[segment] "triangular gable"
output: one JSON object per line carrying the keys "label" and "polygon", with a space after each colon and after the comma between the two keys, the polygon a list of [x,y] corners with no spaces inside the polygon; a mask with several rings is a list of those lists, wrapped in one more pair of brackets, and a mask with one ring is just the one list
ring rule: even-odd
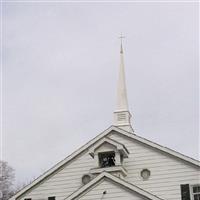
{"label": "triangular gable", "polygon": [[91,156],[93,156],[96,149],[100,147],[102,145],[106,143],[114,146],[114,148],[115,146],[117,150],[121,152],[124,156],[126,159],[128,156],[129,152],[125,146],[117,141],[114,140],[110,138],[105,137],[103,138],[94,144],[89,150]]}
{"label": "triangular gable", "polygon": [[162,199],[138,187],[112,175],[108,173],[104,172],[102,173],[87,184],[82,187],[72,194],[63,200],[73,200],[77,198],[81,195],[85,193],[92,188],[93,190],[98,184],[98,183],[104,179],[107,179],[113,182],[118,184],[121,187],[123,187],[134,193],[135,193],[143,198],[151,200],[160,200]]}
{"label": "triangular gable", "polygon": [[118,133],[123,135],[140,142],[154,148],[171,155],[182,160],[194,165],[200,167],[200,162],[196,160],[179,153],[168,148],[162,146],[143,138],[114,126],[112,126],[110,127],[80,148],[57,164],[40,176],[36,179],[30,184],[26,186],[11,198],[10,200],[13,200],[25,193],[25,192],[29,190],[36,185],[41,182],[47,177],[48,177],[52,174],[77,156],[82,152],[90,147],[95,143],[113,131],[115,131]]}

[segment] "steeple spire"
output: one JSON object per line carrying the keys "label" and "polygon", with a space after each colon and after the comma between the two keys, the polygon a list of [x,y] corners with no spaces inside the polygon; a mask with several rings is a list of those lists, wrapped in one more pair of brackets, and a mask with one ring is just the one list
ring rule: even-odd
{"label": "steeple spire", "polygon": [[131,115],[128,109],[128,104],[126,87],[125,74],[124,63],[123,54],[123,50],[122,39],[124,38],[121,34],[120,40],[121,38],[120,56],[120,61],[119,76],[118,80],[117,97],[117,106],[114,113],[114,126],[124,129],[129,132],[133,132],[130,121]]}

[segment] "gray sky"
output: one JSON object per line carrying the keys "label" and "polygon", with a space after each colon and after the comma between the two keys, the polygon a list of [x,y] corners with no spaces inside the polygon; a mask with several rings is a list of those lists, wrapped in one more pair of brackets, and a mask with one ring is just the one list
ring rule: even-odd
{"label": "gray sky", "polygon": [[16,171],[16,183],[25,182],[39,175],[104,130],[112,124],[112,113],[115,107],[117,82],[119,62],[119,36],[122,31],[126,37],[124,44],[124,51],[129,107],[133,116],[132,121],[136,134],[173,149],[194,158],[198,158],[199,150],[198,108],[198,6],[194,3],[52,3],[16,3],[7,1],[3,7],[3,157]]}

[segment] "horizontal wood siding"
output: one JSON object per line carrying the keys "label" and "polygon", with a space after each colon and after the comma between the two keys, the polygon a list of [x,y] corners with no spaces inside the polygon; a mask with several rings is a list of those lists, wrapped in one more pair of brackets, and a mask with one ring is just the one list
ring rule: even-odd
{"label": "horizontal wood siding", "polygon": [[[104,181],[93,188],[88,192],[87,193],[82,195],[82,197],[75,199],[78,200],[102,200],[100,199],[107,200],[143,200],[146,198],[143,198],[137,194],[129,191],[114,183],[104,180],[106,181]],[[107,194],[103,195],[103,193],[105,190]]]}
{"label": "horizontal wood siding", "polygon": [[[128,159],[124,159],[124,166],[128,173],[128,174],[125,180],[142,188],[147,191],[160,197],[164,199],[171,200],[181,200],[180,184],[184,184],[188,183],[191,184],[195,184],[200,183],[200,171],[194,166],[169,155],[160,151],[138,142],[117,134],[110,135],[111,138],[124,144],[130,153]],[[140,175],[142,169],[147,169],[151,170],[151,175],[148,180],[144,181]]]}
{"label": "horizontal wood siding", "polygon": [[68,164],[62,169],[47,179],[45,181],[34,188],[28,193],[21,198],[31,198],[34,200],[39,200],[46,199],[50,196],[56,196],[56,200],[64,199],[66,197],[82,186],[82,181],[81,179],[83,175],[88,173],[90,169],[94,167],[94,159],[89,155],[87,151],[83,153],[78,157]]}
{"label": "horizontal wood siding", "polygon": [[[167,200],[181,200],[180,191],[180,184],[195,184],[200,183],[200,179],[199,170],[194,166],[171,156],[126,137],[113,132],[109,137],[119,142],[124,144],[130,153],[128,158],[124,160],[124,166],[128,173],[128,174],[125,180],[146,190],[155,195]],[[89,172],[91,168],[95,167],[95,160],[90,156],[87,150],[68,163],[56,172],[18,199],[31,198],[34,200],[46,200],[50,196],[56,196],[56,200],[62,200],[71,194],[82,186],[81,177]],[[114,184],[107,181],[101,184],[93,190],[89,191],[86,196],[81,197],[81,200],[100,199],[100,195],[104,189],[111,191],[102,199],[106,199],[139,200],[140,198],[133,195],[122,188],[120,188]],[[141,170],[146,168],[151,171],[151,175],[148,181],[143,181],[140,175]]]}

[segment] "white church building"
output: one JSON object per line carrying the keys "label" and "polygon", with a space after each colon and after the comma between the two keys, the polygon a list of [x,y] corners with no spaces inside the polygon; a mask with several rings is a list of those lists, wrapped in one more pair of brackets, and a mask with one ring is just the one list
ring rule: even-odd
{"label": "white church building", "polygon": [[139,136],[135,134],[130,122],[131,116],[128,108],[128,104],[126,90],[123,54],[123,49],[121,44],[120,57],[120,64],[117,99],[117,108],[114,112],[114,120],[113,125],[100,134],[60,162],[47,171],[12,197],[10,200],[200,200],[200,162],[170,149],[162,146]]}

